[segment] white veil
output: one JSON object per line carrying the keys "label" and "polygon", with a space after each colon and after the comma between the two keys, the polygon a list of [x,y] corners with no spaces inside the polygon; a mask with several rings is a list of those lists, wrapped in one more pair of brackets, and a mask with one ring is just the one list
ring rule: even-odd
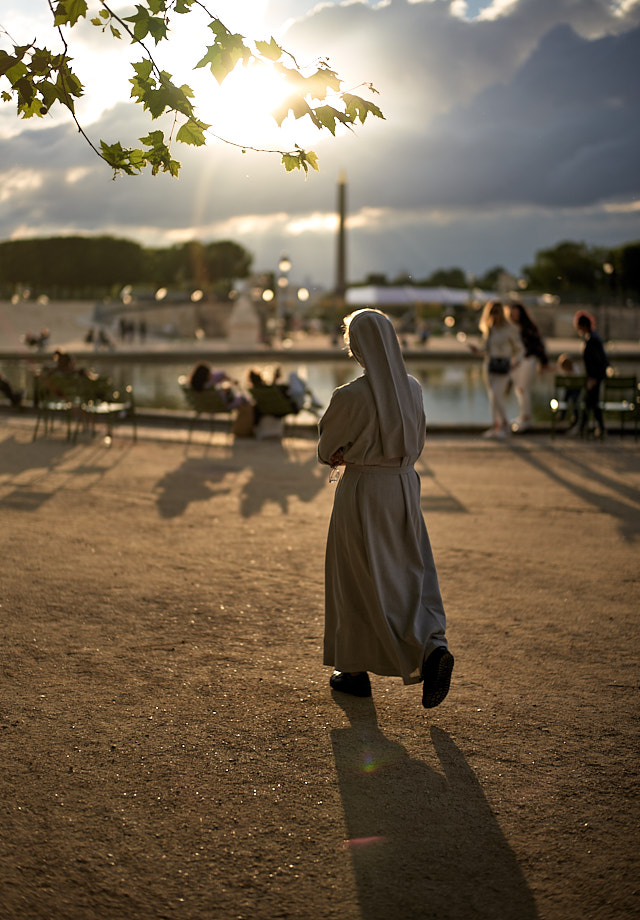
{"label": "white veil", "polygon": [[418,455],[423,444],[420,430],[422,411],[418,412],[396,334],[392,324],[388,318],[379,311],[364,309],[357,312],[347,319],[348,340],[351,352],[362,367],[372,391],[380,426],[383,454],[388,459]]}

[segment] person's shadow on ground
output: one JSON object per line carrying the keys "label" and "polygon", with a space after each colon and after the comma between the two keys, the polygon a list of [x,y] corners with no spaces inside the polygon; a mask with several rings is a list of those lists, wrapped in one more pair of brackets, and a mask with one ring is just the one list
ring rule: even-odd
{"label": "person's shadow on ground", "polygon": [[159,514],[165,518],[172,518],[183,514],[192,502],[206,501],[216,494],[227,494],[231,490],[219,486],[229,471],[229,467],[203,458],[188,458],[176,469],[166,473],[156,484],[154,488]]}
{"label": "person's shadow on ground", "polygon": [[[249,471],[249,475],[242,487],[240,502],[240,512],[243,517],[250,517],[260,513],[267,503],[276,503],[284,514],[288,514],[290,500],[293,496],[303,503],[312,501],[325,485],[329,474],[328,468],[320,465],[314,452],[304,460],[296,459],[295,454],[279,440],[261,444],[261,451],[233,455],[243,458]],[[264,464],[264,457],[268,450],[270,464]]]}
{"label": "person's shadow on ground", "polygon": [[55,437],[26,442],[11,435],[0,442],[0,506],[20,511],[36,511],[47,501],[71,485],[75,490],[82,488],[89,491],[97,481],[122,460],[124,453],[120,451],[113,453],[100,443],[78,445],[65,438]]}
{"label": "person's shadow on ground", "polygon": [[447,733],[434,727],[430,735],[444,773],[437,772],[425,763],[411,758],[403,746],[386,738],[379,729],[373,702],[333,694],[352,722],[349,728],[333,730],[331,736],[347,831],[345,846],[352,860],[362,915],[367,920],[442,918],[446,920],[466,920],[480,918],[495,920],[535,920],[538,916],[532,893],[513,853],[496,820],[472,770]]}
{"label": "person's shadow on ground", "polygon": [[289,513],[292,496],[305,503],[312,501],[325,485],[328,477],[328,468],[320,465],[314,452],[305,451],[301,460],[293,450],[278,440],[262,443],[258,449],[256,443],[236,440],[230,450],[216,456],[188,456],[177,469],[168,472],[155,484],[154,491],[160,516],[171,519],[183,514],[192,502],[205,502],[217,495],[229,494],[232,490],[223,483],[228,474],[242,474],[244,478],[240,487],[238,512],[245,518],[259,514],[268,503],[277,504],[285,515]]}
{"label": "person's shadow on ground", "polygon": [[[522,460],[597,510],[616,519],[619,532],[623,540],[630,542],[637,540],[640,533],[640,518],[637,507],[640,500],[640,491],[624,481],[624,473],[619,477],[612,476],[598,467],[596,458],[586,462],[572,454],[563,454],[561,458],[564,464],[564,471],[559,464],[553,466],[548,462],[545,454],[554,459],[558,456],[558,451],[550,447],[537,451],[534,455],[531,451],[523,450],[517,444],[509,446]],[[580,482],[576,477],[576,472],[582,477]]]}

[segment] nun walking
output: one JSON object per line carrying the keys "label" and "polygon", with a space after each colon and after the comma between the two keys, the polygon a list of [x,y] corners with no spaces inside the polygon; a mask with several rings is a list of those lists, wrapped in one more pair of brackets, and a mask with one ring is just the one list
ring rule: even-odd
{"label": "nun walking", "polygon": [[345,467],[337,486],[326,547],[324,664],[335,668],[329,682],[334,690],[360,697],[372,696],[369,673],[401,677],[405,684],[422,683],[422,704],[426,709],[439,705],[448,693],[454,661],[445,638],[446,621],[433,556],[420,504],[420,479],[413,466],[424,446],[426,427],[420,383],[407,373],[393,325],[382,312],[364,308],[345,318],[345,340],[350,354],[362,367],[365,374],[334,391],[329,405],[319,424],[318,460],[332,467],[332,480],[338,467]]}

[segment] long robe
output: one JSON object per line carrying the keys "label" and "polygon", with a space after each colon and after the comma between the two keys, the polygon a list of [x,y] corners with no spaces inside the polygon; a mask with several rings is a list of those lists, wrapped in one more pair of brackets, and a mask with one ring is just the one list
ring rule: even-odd
{"label": "long robe", "polygon": [[330,404],[319,424],[319,461],[329,464],[334,453],[342,448],[346,470],[337,485],[327,542],[325,569],[325,612],[324,663],[344,672],[370,671],[377,674],[401,676],[405,684],[419,682],[423,658],[440,645],[446,647],[445,616],[432,551],[420,504],[420,479],[413,466],[423,448],[426,428],[420,384],[409,376],[410,405],[405,407],[406,415],[416,420],[418,453],[400,458],[385,458],[374,396],[366,374],[334,391]]}

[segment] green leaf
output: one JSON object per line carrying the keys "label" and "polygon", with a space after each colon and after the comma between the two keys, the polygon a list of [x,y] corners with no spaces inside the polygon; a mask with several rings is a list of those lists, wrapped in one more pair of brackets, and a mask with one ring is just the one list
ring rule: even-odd
{"label": "green leaf", "polygon": [[144,152],[144,157],[146,165],[150,165],[154,176],[161,171],[168,172],[172,175],[177,176],[180,166],[179,162],[172,159],[169,148],[164,141],[163,135],[161,131],[155,131],[146,137],[140,138],[141,142],[148,145],[150,149]]}
{"label": "green leaf", "polygon": [[[30,108],[36,96],[34,85],[31,79],[27,77],[22,77],[13,84],[13,89],[18,93],[18,109],[23,112]],[[30,115],[25,117],[32,117]]]}
{"label": "green leaf", "polygon": [[104,160],[111,166],[115,173],[121,171],[129,175],[134,175],[136,171],[140,173],[142,166],[133,166],[131,162],[131,153],[136,155],[135,160],[138,154],[142,157],[142,151],[138,150],[134,151],[124,149],[119,141],[111,145],[106,144],[103,140],[100,141],[101,153]]}
{"label": "green leaf", "polygon": [[335,129],[336,121],[343,123],[348,123],[349,119],[344,113],[328,105],[316,107],[313,111],[318,122],[329,130],[335,136]]}
{"label": "green leaf", "polygon": [[38,89],[42,97],[44,103],[47,109],[50,109],[55,102],[61,102],[60,91],[58,87],[45,79],[38,84]]}
{"label": "green leaf", "polygon": [[295,169],[300,169],[301,165],[299,156],[293,154],[285,153],[282,157],[282,162],[287,172],[291,172]]}
{"label": "green leaf", "polygon": [[13,62],[9,68],[5,72],[6,76],[13,85],[19,80],[23,78],[28,74],[28,70],[22,61],[11,59]]}
{"label": "green leaf", "polygon": [[124,17],[125,21],[133,23],[133,33],[135,40],[142,41],[150,33],[157,45],[160,40],[167,38],[168,27],[164,19],[160,17],[154,17],[150,15],[148,9],[137,4],[136,8],[137,12],[134,16]]}
{"label": "green leaf", "polygon": [[321,100],[325,98],[330,91],[336,93],[340,91],[341,83],[335,72],[326,66],[321,66],[315,73],[305,79],[305,91],[313,98]]}
{"label": "green leaf", "polygon": [[132,66],[138,77],[142,80],[148,80],[151,75],[153,68],[152,62],[148,59],[144,58],[143,60],[132,64]]}
{"label": "green leaf", "polygon": [[204,132],[211,126],[194,118],[190,118],[181,127],[177,133],[176,140],[180,142],[195,146],[202,146],[206,144],[206,140]]}
{"label": "green leaf", "polygon": [[317,122],[311,109],[303,97],[297,94],[293,94],[287,98],[284,102],[273,111],[272,114],[277,124],[281,126],[283,122],[291,112],[296,119],[309,115],[316,124]]}
{"label": "green leaf", "polygon": [[60,69],[57,76],[56,85],[60,91],[60,101],[65,105],[73,112],[74,110],[74,105],[72,97],[78,97],[82,96],[84,90],[82,85],[76,76],[65,66]]}
{"label": "green leaf", "polygon": [[142,143],[152,147],[160,145],[164,143],[164,133],[160,130],[151,131],[147,136],[139,138]]}
{"label": "green leaf", "polygon": [[[240,60],[247,62],[251,56],[250,51],[244,43],[241,35],[233,35],[225,30],[219,37],[215,44],[207,47],[207,54],[196,64],[196,68],[208,66],[218,83],[222,84],[224,80],[233,70]],[[215,24],[210,24],[211,29]]]}
{"label": "green leaf", "polygon": [[160,98],[166,108],[179,112],[184,115],[191,117],[193,113],[193,107],[187,96],[193,96],[192,90],[186,84],[181,87],[176,86],[171,80],[171,75],[163,71],[160,75],[161,85],[160,93],[162,94]]}
{"label": "green leaf", "polygon": [[86,0],[59,0],[54,12],[54,26],[61,26],[67,25],[71,27],[75,25],[79,19],[85,17],[88,10],[88,6]]}
{"label": "green leaf", "polygon": [[342,96],[345,104],[345,112],[353,122],[358,118],[364,124],[368,113],[384,120],[384,116],[379,107],[373,103],[353,94],[346,93]]}
{"label": "green leaf", "polygon": [[317,155],[312,151],[306,151],[296,146],[297,153],[288,152],[282,155],[282,162],[287,172],[291,172],[295,169],[303,169],[307,175],[310,165],[315,171],[319,171]]}
{"label": "green leaf", "polygon": [[315,171],[319,171],[318,160],[317,154],[313,151],[306,151],[305,156],[306,160],[309,164]]}
{"label": "green leaf", "polygon": [[220,40],[231,33],[229,31],[220,20],[216,18],[211,21],[208,26],[215,35],[217,40]]}
{"label": "green leaf", "polygon": [[19,103],[18,110],[22,118],[41,117],[46,113],[46,109],[38,98],[36,97],[29,102]]}
{"label": "green leaf", "polygon": [[[17,58],[10,55],[5,51],[0,49],[0,76],[4,75],[11,68],[20,62]],[[26,73],[26,66],[25,71]]]}
{"label": "green leaf", "polygon": [[265,58],[271,61],[277,61],[282,57],[283,49],[278,44],[272,35],[270,42],[260,41],[256,41],[255,43],[257,51]]}
{"label": "green leaf", "polygon": [[50,73],[52,56],[48,50],[44,49],[35,49],[31,57],[31,64],[30,69],[32,74],[40,76]]}
{"label": "green leaf", "polygon": [[170,173],[174,177],[178,175],[180,167],[180,163],[172,158],[161,131],[157,131],[144,138],[140,138],[141,142],[148,145],[149,149],[145,150],[138,148],[123,148],[120,142],[110,145],[101,140],[100,144],[102,158],[114,169],[114,176],[119,173],[134,175],[141,172],[146,166],[151,166],[153,176],[161,171]]}

